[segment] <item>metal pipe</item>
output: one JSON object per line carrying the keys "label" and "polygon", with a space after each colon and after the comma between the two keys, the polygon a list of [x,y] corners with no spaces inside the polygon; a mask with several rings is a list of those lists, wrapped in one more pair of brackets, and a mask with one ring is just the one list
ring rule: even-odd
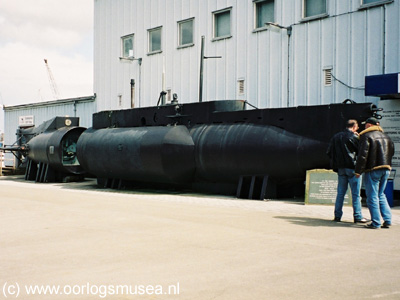
{"label": "metal pipe", "polygon": [[383,22],[383,51],[382,56],[383,54],[382,71],[384,75],[386,72],[386,31],[387,19],[386,21],[387,16],[386,9],[386,5],[383,5],[383,16],[384,14]]}
{"label": "metal pipe", "polygon": [[287,48],[288,53],[287,62],[287,98],[287,107],[290,107],[290,46],[291,30],[291,26],[290,28],[290,32],[288,29],[287,32],[288,36],[287,34],[288,39]]}
{"label": "metal pipe", "polygon": [[204,44],[205,36],[202,36],[201,39],[201,50],[200,67],[199,85],[199,102],[202,102],[203,94],[202,96],[203,84],[203,74],[204,56]]}
{"label": "metal pipe", "polygon": [[142,105],[141,104],[141,96],[142,92],[141,90],[142,82],[141,78],[142,74],[141,75],[142,71],[141,73],[142,58],[140,58],[138,59],[139,69],[139,97],[138,106]]}
{"label": "metal pipe", "polygon": [[77,115],[77,101],[75,101],[73,102],[74,112],[74,117],[78,116]]}
{"label": "metal pipe", "polygon": [[131,88],[131,108],[134,108],[135,106],[135,80],[133,79],[132,78],[130,82]]}

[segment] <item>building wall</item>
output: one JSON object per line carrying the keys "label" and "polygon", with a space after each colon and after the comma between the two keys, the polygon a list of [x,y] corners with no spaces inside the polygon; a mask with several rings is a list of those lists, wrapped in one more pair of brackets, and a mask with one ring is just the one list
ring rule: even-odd
{"label": "building wall", "polygon": [[[364,97],[364,77],[368,75],[400,72],[400,7],[399,0],[383,1],[378,5],[367,8],[361,6],[361,0],[327,0],[327,16],[306,21],[302,18],[303,0],[275,0],[275,22],[283,26],[293,26],[290,38],[285,30],[270,26],[268,30],[254,31],[254,0],[95,0],[94,77],[94,90],[97,95],[97,110],[131,108],[131,93],[130,80],[135,79],[135,106],[155,105],[162,88],[162,74],[164,68],[166,89],[178,94],[181,102],[198,101],[200,50],[201,36],[205,36],[205,56],[222,56],[222,58],[205,60],[203,100],[244,99],[261,108],[337,103],[349,98],[358,102],[378,101],[376,97]],[[231,38],[213,41],[213,12],[231,6]],[[189,18],[194,18],[194,46],[178,49],[178,29],[177,22]],[[162,25],[162,53],[148,55],[148,29]],[[118,59],[121,55],[121,37],[134,33],[134,57],[143,59],[140,67],[138,60],[130,61]],[[325,86],[323,68],[331,67],[333,76],[332,85]],[[244,93],[239,95],[238,80],[244,80]]]}
{"label": "building wall", "polygon": [[[80,117],[80,126],[85,127],[91,127],[92,123],[92,115],[96,110],[95,96],[88,96],[90,97],[85,97],[61,100],[14,106],[8,106],[4,108],[5,121],[4,144],[7,145],[12,145],[17,140],[16,132],[19,127],[19,116],[34,116],[34,125],[37,126],[48,120],[57,116],[63,116]],[[12,154],[6,153],[5,157],[6,161],[6,166],[14,166],[14,158]]]}

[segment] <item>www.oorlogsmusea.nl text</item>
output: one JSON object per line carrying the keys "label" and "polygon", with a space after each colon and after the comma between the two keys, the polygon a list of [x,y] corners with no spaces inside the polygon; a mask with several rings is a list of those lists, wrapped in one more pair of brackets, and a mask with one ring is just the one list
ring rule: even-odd
{"label": "www.oorlogsmusea.nl text", "polygon": [[139,296],[148,295],[180,295],[180,288],[179,281],[177,284],[165,286],[159,285],[99,285],[88,283],[81,285],[77,284],[73,285],[22,285],[16,282],[5,282],[2,286],[2,295],[6,298],[17,298],[19,297],[24,299],[28,296],[36,296],[40,295],[45,296],[60,295],[75,296],[92,295],[97,296],[100,298],[106,298],[107,296],[118,295],[135,295]]}

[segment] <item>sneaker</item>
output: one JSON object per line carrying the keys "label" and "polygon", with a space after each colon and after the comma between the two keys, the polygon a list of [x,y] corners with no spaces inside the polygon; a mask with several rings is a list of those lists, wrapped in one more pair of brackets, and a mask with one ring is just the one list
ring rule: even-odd
{"label": "sneaker", "polygon": [[354,219],[354,223],[368,223],[366,222],[370,221],[365,218],[360,218],[362,219]]}
{"label": "sneaker", "polygon": [[387,222],[385,220],[381,227],[384,228],[390,228],[391,224],[390,224]]}
{"label": "sneaker", "polygon": [[364,227],[370,229],[379,229],[380,227],[373,226],[371,222],[370,224],[365,225]]}
{"label": "sneaker", "polygon": [[337,217],[336,217],[332,220],[335,222],[341,222],[341,218]]}

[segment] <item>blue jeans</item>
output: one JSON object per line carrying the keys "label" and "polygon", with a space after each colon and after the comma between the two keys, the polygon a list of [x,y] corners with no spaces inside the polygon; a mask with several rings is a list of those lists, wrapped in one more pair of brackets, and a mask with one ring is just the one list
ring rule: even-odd
{"label": "blue jeans", "polygon": [[353,214],[354,220],[359,220],[363,218],[361,208],[361,198],[360,194],[361,184],[361,178],[355,177],[353,169],[344,168],[340,168],[338,171],[338,180],[337,193],[335,205],[335,210],[334,212],[335,218],[341,218],[344,212],[342,211],[344,199],[349,185],[351,190],[352,196]]}
{"label": "blue jeans", "polygon": [[367,203],[371,216],[372,226],[377,227],[381,227],[381,215],[383,220],[389,224],[391,224],[391,211],[386,197],[384,193],[389,175],[390,171],[387,169],[378,169],[368,172],[366,172],[364,176],[365,187],[367,198]]}

